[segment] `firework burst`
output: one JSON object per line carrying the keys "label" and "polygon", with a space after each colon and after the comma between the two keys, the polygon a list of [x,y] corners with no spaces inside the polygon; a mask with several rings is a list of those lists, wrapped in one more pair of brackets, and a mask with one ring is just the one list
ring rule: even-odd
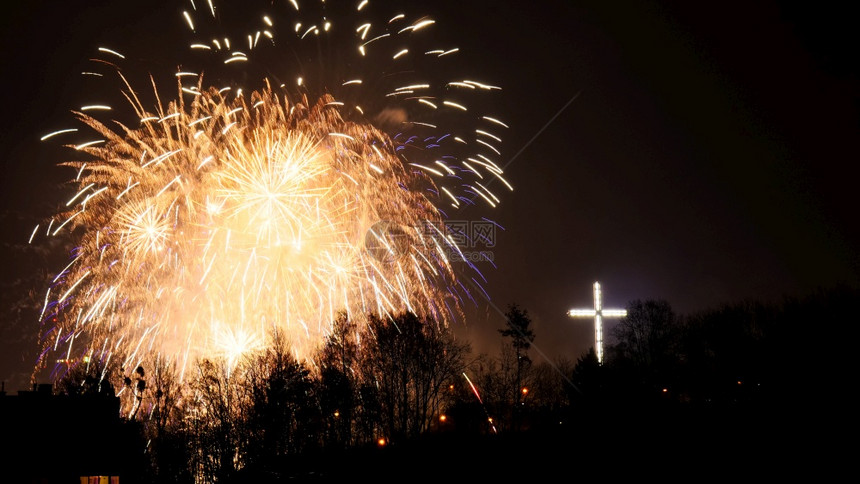
{"label": "firework burst", "polygon": [[[409,46],[436,23],[430,18],[395,15],[378,24],[365,20],[366,1],[354,6],[341,25],[326,12],[307,13],[292,1],[256,18],[257,26],[236,40],[219,32],[224,14],[211,1],[201,6],[191,2],[181,18],[190,31],[189,52],[199,59],[200,71],[178,70],[176,94],[165,104],[153,84],[156,101],[149,108],[119,67],[126,59],[118,49],[100,47],[93,74],[120,76],[120,89],[132,110],[131,122],[99,118],[112,107],[95,103],[74,111],[88,137],[72,145],[81,160],[62,163],[75,169],[75,192],[62,212],[34,234],[71,236],[75,246],[71,262],[51,281],[42,315],[42,367],[56,360],[117,361],[131,369],[157,356],[172,358],[183,369],[200,356],[219,355],[231,361],[262,346],[274,328],[286,333],[299,359],[311,355],[340,310],[357,319],[368,313],[389,314],[407,310],[445,323],[457,318],[465,291],[451,256],[461,250],[444,225],[450,211],[479,202],[494,207],[500,200],[490,188],[492,180],[510,188],[496,162],[504,124],[496,118],[474,114],[464,100],[499,88],[464,78],[422,82],[414,66],[455,56],[456,47],[416,50]],[[301,52],[316,51],[330,32],[336,53],[322,57],[311,74]],[[341,77],[345,66],[370,65],[371,77]],[[291,51],[300,62],[292,66],[270,58]],[[44,138],[71,136],[75,129],[63,129]],[[396,67],[379,69],[379,58]],[[266,74],[253,74],[262,65]]]}

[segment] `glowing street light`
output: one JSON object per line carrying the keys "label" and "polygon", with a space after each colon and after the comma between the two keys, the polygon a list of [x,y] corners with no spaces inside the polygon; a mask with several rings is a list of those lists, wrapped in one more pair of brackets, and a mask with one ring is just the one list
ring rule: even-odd
{"label": "glowing street light", "polygon": [[572,309],[567,312],[568,316],[573,317],[594,317],[595,339],[595,349],[599,363],[603,364],[603,334],[602,321],[603,317],[611,317],[618,318],[627,316],[627,311],[622,309],[603,309],[602,302],[602,294],[599,282],[595,282],[593,285],[594,305],[593,309]]}

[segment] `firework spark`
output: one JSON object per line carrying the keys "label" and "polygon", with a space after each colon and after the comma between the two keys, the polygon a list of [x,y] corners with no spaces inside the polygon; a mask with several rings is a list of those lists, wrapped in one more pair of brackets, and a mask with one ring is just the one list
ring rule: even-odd
{"label": "firework spark", "polygon": [[[414,65],[447,59],[458,52],[455,46],[418,50],[418,35],[434,29],[435,20],[396,14],[382,22],[365,21],[366,2],[359,3],[340,26],[331,16],[317,14],[311,22],[301,20],[298,4],[283,1],[283,11],[260,15],[247,35],[213,35],[223,13],[211,1],[203,7],[191,3],[181,16],[190,32],[189,51],[202,57],[201,65],[221,65],[213,76],[185,70],[175,72],[178,88],[173,100],[163,105],[154,85],[157,101],[149,109],[118,67],[126,58],[119,49],[101,47],[92,74],[120,76],[122,91],[133,111],[132,123],[97,117],[117,110],[112,105],[91,104],[74,111],[84,129],[59,129],[43,137],[91,136],[69,144],[83,160],[62,163],[75,168],[75,194],[49,224],[45,236],[69,235],[75,243],[72,260],[52,281],[42,315],[43,367],[58,353],[66,361],[76,359],[119,360],[124,368],[133,368],[155,357],[171,357],[183,368],[200,356],[219,355],[234,363],[241,354],[260,348],[274,328],[285,332],[299,358],[312,354],[340,310],[357,319],[370,312],[388,314],[406,310],[447,323],[457,316],[464,292],[451,256],[461,250],[445,228],[446,212],[477,202],[495,206],[500,200],[490,188],[493,179],[510,188],[495,160],[505,124],[495,117],[475,114],[467,101],[474,94],[496,91],[497,87],[470,79],[419,80]],[[316,70],[266,61],[277,52],[319,50],[320,38],[330,34],[342,52]],[[399,66],[393,70],[370,68],[376,77],[341,76],[353,57],[377,67],[380,58]],[[293,69],[294,80],[285,84],[263,74],[255,86],[238,82],[262,64],[267,72]],[[223,82],[218,88],[207,83],[210,77]]]}

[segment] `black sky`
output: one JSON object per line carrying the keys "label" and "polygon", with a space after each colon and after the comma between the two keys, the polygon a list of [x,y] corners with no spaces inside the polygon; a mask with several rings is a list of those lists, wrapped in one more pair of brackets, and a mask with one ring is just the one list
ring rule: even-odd
{"label": "black sky", "polygon": [[[437,2],[427,7],[447,36],[457,40],[467,66],[504,89],[497,109],[510,128],[504,138],[502,163],[515,188],[494,211],[480,213],[504,226],[492,250],[497,268],[483,267],[491,302],[479,301],[464,329],[478,351],[496,351],[504,308],[514,301],[529,311],[535,323],[535,350],[550,358],[563,354],[574,360],[593,343],[590,323],[568,319],[566,310],[591,304],[591,283],[601,281],[608,306],[622,307],[634,299],[662,298],[683,314],[742,299],[772,300],[842,283],[860,285],[860,248],[854,168],[858,160],[858,35],[847,6],[832,1],[798,6],[794,2],[560,1],[515,4],[473,0],[466,2]],[[57,125],[76,96],[75,69],[97,43],[99,29],[140,34],[134,27],[179,11],[169,3],[153,12],[145,1],[124,2],[137,9],[124,12],[110,2],[32,2],[7,10],[2,19],[3,115],[0,119],[0,151],[3,163],[3,248],[10,255],[28,237],[44,207],[56,205],[51,183],[67,173],[53,174],[51,154],[37,139]],[[22,333],[37,321],[19,321],[12,308],[3,307],[2,378],[9,382],[32,362]],[[12,259],[3,263],[6,291],[28,269]]]}
{"label": "black sky", "polygon": [[688,313],[743,299],[774,300],[842,282],[857,285],[860,240],[854,192],[858,126],[856,31],[849,26],[849,14],[835,4],[800,7],[769,2],[553,2],[538,10],[493,13],[481,26],[504,37],[498,78],[511,99],[513,153],[528,145],[507,169],[518,191],[499,211],[498,221],[507,228],[496,249],[498,267],[488,290],[500,308],[513,301],[528,309],[536,321],[536,348],[552,356],[570,348],[575,356],[592,344],[591,327],[583,321],[571,321],[563,314],[569,308],[590,306],[592,281],[602,283],[607,305],[623,308],[630,299],[664,298],[679,312]]}

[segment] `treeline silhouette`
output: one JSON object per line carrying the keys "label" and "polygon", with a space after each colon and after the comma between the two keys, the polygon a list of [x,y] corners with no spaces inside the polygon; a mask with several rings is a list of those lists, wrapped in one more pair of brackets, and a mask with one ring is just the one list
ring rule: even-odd
{"label": "treeline silhouette", "polygon": [[406,312],[389,318],[370,314],[361,324],[340,314],[316,356],[311,361],[297,361],[284,334],[272,333],[268,347],[235,363],[215,358],[198,361],[180,379],[176,365],[158,361],[150,368],[104,368],[95,363],[73,367],[53,388],[60,396],[123,396],[123,424],[135,430],[131,445],[144,457],[131,459],[121,482],[329,482],[358,476],[402,480],[404,476],[477,478],[545,477],[583,472],[575,466],[612,466],[616,477],[670,468],[680,476],[695,473],[730,475],[737,466],[757,469],[769,477],[786,460],[799,467],[824,446],[821,439],[840,422],[840,389],[836,389],[835,345],[824,344],[840,332],[826,333],[855,320],[854,309],[860,295],[855,288],[839,287],[772,303],[743,301],[687,315],[677,315],[666,300],[635,300],[627,305],[628,315],[613,328],[602,366],[592,350],[576,358],[534,362],[529,356],[530,343],[541,336],[532,331],[527,309],[509,305],[506,326],[500,330],[501,353],[473,355],[467,342],[458,341],[448,328]]}

